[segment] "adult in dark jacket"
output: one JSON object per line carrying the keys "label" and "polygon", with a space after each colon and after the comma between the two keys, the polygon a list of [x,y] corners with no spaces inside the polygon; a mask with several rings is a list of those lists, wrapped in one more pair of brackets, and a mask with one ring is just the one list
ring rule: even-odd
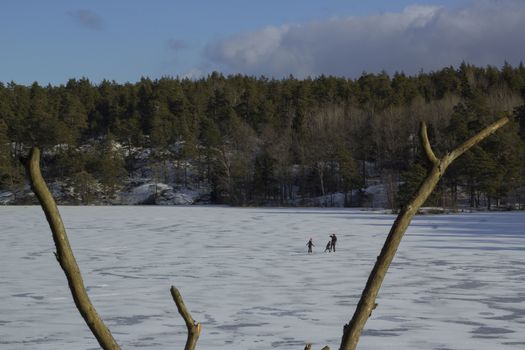
{"label": "adult in dark jacket", "polygon": [[335,252],[336,248],[336,246],[337,238],[335,234],[332,234],[330,235],[331,239],[331,247],[334,252]]}

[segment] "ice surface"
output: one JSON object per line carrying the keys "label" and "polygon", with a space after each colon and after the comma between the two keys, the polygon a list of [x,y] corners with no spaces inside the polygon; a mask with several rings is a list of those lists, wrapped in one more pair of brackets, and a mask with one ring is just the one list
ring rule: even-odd
{"label": "ice surface", "polygon": [[[342,327],[351,317],[370,271],[395,216],[358,210],[200,207],[61,207],[62,215],[91,299],[123,348],[182,349],[186,339],[186,328],[168,291],[172,284],[178,287],[193,316],[203,327],[197,349],[303,349],[306,342],[312,342],[316,350],[327,344],[337,350],[342,334]],[[447,349],[462,350],[525,349],[525,213],[478,213],[416,217],[402,243],[377,300],[379,304],[366,326],[359,346],[360,350],[391,349],[396,350]],[[98,345],[74,306],[65,277],[53,255],[54,246],[47,223],[40,207],[0,207],[0,260],[0,349],[35,349],[42,350],[99,349]],[[322,253],[332,231],[338,234],[337,253]],[[306,243],[310,236],[315,240],[314,253],[308,256]]]}

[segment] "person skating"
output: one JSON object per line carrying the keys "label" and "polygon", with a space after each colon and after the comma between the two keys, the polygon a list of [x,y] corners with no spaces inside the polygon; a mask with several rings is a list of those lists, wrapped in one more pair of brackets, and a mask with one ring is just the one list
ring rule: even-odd
{"label": "person skating", "polygon": [[334,253],[336,250],[336,246],[337,238],[335,234],[332,234],[330,235],[331,239],[331,247]]}
{"label": "person skating", "polygon": [[331,252],[332,250],[332,242],[330,239],[327,244],[324,252],[328,252],[326,251]]}
{"label": "person skating", "polygon": [[308,253],[312,253],[312,247],[316,246],[313,243],[313,242],[312,238],[310,238],[306,245],[308,246]]}

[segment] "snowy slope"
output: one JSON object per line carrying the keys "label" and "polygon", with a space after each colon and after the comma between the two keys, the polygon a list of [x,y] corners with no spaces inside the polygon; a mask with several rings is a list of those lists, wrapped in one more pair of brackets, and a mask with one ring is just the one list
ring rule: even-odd
{"label": "snowy slope", "polygon": [[[342,333],[342,327],[350,318],[394,217],[378,213],[338,209],[239,209],[219,207],[149,207],[61,207],[62,214],[91,298],[124,349],[167,349],[182,348],[186,338],[186,328],[170,296],[169,287],[173,284],[179,288],[194,318],[204,325],[198,349],[303,349],[305,342],[312,342],[317,350],[326,344],[337,350]],[[470,350],[525,349],[525,228],[525,213],[475,213],[458,215],[418,216],[403,241],[379,296],[379,305],[368,322],[359,346],[360,350],[385,349],[401,350],[440,349]],[[0,207],[1,236],[0,245],[0,349],[36,349],[41,350],[98,349],[98,345],[75,308],[64,276],[52,253],[55,247],[40,207]],[[322,253],[331,231],[339,236],[337,253]],[[306,255],[306,242],[310,236],[315,240],[314,254]]]}

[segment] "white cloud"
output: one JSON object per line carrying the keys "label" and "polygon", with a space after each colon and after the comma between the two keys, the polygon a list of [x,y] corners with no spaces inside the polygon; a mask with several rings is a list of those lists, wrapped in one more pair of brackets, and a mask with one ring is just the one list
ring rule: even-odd
{"label": "white cloud", "polygon": [[516,65],[525,57],[525,47],[522,43],[522,32],[525,27],[525,1],[515,0],[479,0],[461,8],[449,9],[430,6],[411,6],[400,12],[360,17],[342,17],[296,25],[288,25],[277,27],[268,27],[256,32],[244,33],[208,45],[205,53],[208,60],[213,64],[221,66],[228,72],[281,77],[293,74],[298,77],[315,76],[322,74],[342,75],[356,77],[364,71],[377,72],[384,70],[390,73],[401,70],[412,75],[422,69],[428,71],[451,65],[458,65],[462,60],[479,65],[502,65],[505,60]]}

